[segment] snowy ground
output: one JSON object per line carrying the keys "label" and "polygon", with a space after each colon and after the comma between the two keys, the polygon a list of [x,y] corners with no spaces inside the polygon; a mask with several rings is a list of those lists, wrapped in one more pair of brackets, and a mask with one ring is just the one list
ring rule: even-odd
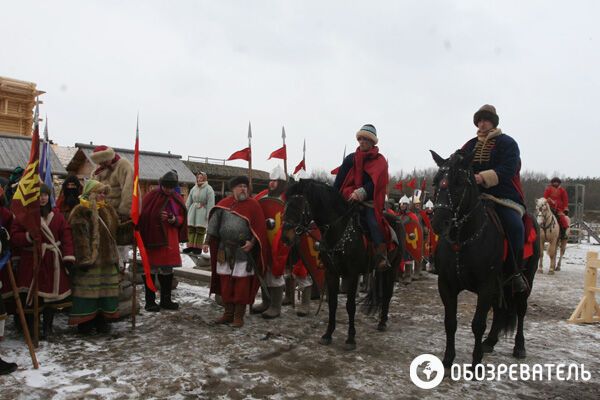
{"label": "snowy ground", "polygon": [[[357,350],[350,352],[342,350],[346,329],[345,300],[340,298],[337,329],[332,346],[325,347],[316,343],[325,329],[326,313],[299,319],[288,306],[279,320],[267,321],[258,316],[246,317],[246,327],[238,331],[226,326],[214,326],[209,322],[220,315],[220,309],[207,295],[207,288],[182,282],[173,293],[182,306],[180,312],[142,313],[138,318],[138,328],[132,334],[129,322],[115,323],[111,335],[82,337],[66,326],[66,315],[58,316],[55,322],[56,336],[49,342],[42,342],[37,352],[41,368],[32,370],[26,347],[15,333],[12,321],[7,325],[7,337],[0,345],[2,358],[18,362],[20,369],[11,375],[0,377],[0,399],[156,398],[161,399],[213,398],[252,399],[312,398],[316,399],[343,398],[454,398],[585,399],[596,398],[600,388],[600,325],[572,325],[565,322],[581,299],[585,256],[588,250],[600,251],[600,246],[572,245],[568,248],[562,271],[553,276],[537,274],[526,323],[528,363],[582,363],[593,373],[590,382],[453,382],[447,379],[435,389],[428,391],[417,388],[409,379],[410,362],[419,354],[430,353],[442,357],[444,344],[443,309],[437,291],[435,276],[397,288],[391,309],[389,330],[383,334],[375,330],[376,319],[359,314],[357,320]],[[464,292],[459,299],[459,328],[457,334],[457,363],[469,363],[473,340],[470,325],[476,297]],[[503,340],[496,347],[496,352],[483,358],[486,363],[512,363],[512,340]],[[313,312],[318,302],[313,300]]]}

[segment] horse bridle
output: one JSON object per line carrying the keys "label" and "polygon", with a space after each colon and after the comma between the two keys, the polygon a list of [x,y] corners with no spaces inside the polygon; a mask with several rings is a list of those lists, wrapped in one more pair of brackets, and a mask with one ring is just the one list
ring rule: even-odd
{"label": "horse bridle", "polygon": [[[461,210],[468,188],[474,184],[473,179],[473,173],[470,169],[458,168],[456,170],[465,174],[467,178],[467,182],[460,196],[457,206],[455,207],[452,200],[453,196],[449,192],[449,167],[446,166],[439,168],[443,175],[434,193],[434,213],[436,209],[445,209],[452,213],[451,223],[445,231],[439,234],[443,238],[457,251],[462,247],[474,241],[480,236],[484,229],[488,219],[484,219],[484,222],[478,230],[472,235],[463,241],[459,241],[461,230],[474,213],[483,203],[480,201],[468,212],[461,215]],[[447,191],[448,204],[438,202],[439,195],[442,190]],[[456,240],[450,239],[450,232],[453,227],[456,231]]]}

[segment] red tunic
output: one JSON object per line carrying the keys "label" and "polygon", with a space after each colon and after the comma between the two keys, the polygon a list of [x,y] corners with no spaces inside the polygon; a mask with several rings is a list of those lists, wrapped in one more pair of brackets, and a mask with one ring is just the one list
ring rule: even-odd
{"label": "red tunic", "polygon": [[182,262],[179,247],[179,227],[183,222],[183,216],[177,216],[175,225],[164,222],[167,239],[167,243],[165,246],[150,248],[147,249],[147,253],[150,261],[151,266],[155,267],[166,266],[181,266]]}
{"label": "red tunic", "polygon": [[[60,211],[56,207],[46,218],[42,218],[42,255],[40,263],[38,287],[39,295],[47,301],[55,301],[64,299],[71,294],[70,281],[63,263],[67,261],[74,262],[75,260],[70,226]],[[11,226],[11,243],[13,251],[13,259],[19,259],[16,278],[17,287],[21,293],[27,293],[32,283],[33,273],[33,257],[31,236],[16,219]]]}
{"label": "red tunic", "polygon": [[568,209],[568,197],[567,193],[565,189],[561,187],[556,188],[550,185],[545,189],[543,197],[547,199],[551,207],[558,212],[562,212]]}

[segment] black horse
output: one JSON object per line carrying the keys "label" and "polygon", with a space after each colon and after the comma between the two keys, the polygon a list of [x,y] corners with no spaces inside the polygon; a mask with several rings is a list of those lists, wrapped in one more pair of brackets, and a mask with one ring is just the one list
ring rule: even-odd
{"label": "black horse", "polygon": [[[311,221],[315,222],[322,235],[318,248],[325,270],[329,313],[327,330],[320,340],[320,344],[329,345],[332,341],[332,335],[336,326],[337,297],[339,290],[339,280],[341,276],[347,284],[347,298],[346,307],[349,324],[345,348],[351,350],[356,348],[355,331],[356,292],[360,274],[367,273],[370,260],[368,247],[364,240],[359,215],[359,205],[347,203],[333,187],[317,181],[303,179],[289,187],[286,192],[286,203],[283,220],[283,242],[290,246],[296,246],[301,235],[310,234]],[[376,272],[371,291],[371,298],[380,308],[379,331],[385,330],[387,325],[389,306],[392,296],[395,279],[395,268],[403,251],[394,251],[389,254],[388,258],[393,267],[383,272]]]}
{"label": "black horse", "polygon": [[[445,308],[445,316],[446,346],[443,363],[446,368],[450,368],[455,357],[455,334],[457,327],[457,295],[464,289],[478,294],[476,309],[471,325],[475,338],[475,343],[472,358],[473,367],[481,363],[484,352],[492,352],[501,331],[508,333],[513,331],[518,321],[513,356],[523,359],[526,355],[523,325],[529,293],[518,293],[513,295],[511,285],[505,285],[509,278],[502,274],[504,246],[503,232],[491,205],[484,202],[481,198],[471,165],[474,154],[458,150],[448,160],[431,151],[434,160],[440,169],[434,179],[435,195],[434,215],[432,222],[433,229],[441,236],[435,255],[435,263],[439,272],[438,289]],[[539,241],[535,240],[533,255],[526,261],[524,273],[531,289],[540,253]],[[486,318],[491,307],[494,313],[492,326],[487,338],[481,342],[486,329]],[[534,227],[539,232],[534,219]]]}

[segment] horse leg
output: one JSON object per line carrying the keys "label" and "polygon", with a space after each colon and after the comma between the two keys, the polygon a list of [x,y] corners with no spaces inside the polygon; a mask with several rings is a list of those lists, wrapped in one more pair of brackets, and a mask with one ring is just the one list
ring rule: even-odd
{"label": "horse leg", "polygon": [[540,249],[539,266],[537,272],[539,273],[543,273],[543,267],[544,249],[544,245],[545,239],[543,235],[544,234],[540,234]]}
{"label": "horse leg", "polygon": [[475,314],[472,321],[472,329],[475,339],[475,343],[472,358],[472,367],[474,368],[481,363],[483,356],[482,339],[486,329],[486,322],[488,313],[492,303],[491,298],[494,291],[488,286],[479,291],[479,292]]}
{"label": "horse leg", "polygon": [[346,304],[346,308],[348,316],[348,335],[344,345],[345,350],[352,350],[356,349],[356,345],[355,336],[356,332],[355,327],[356,296],[357,291],[358,279],[358,275],[355,275],[349,278],[348,287],[347,299]]}
{"label": "horse leg", "polygon": [[524,319],[526,314],[527,308],[527,297],[523,294],[519,294],[517,298],[515,298],[517,310],[517,332],[515,338],[515,344],[513,350],[513,356],[518,359],[522,359],[526,358],[526,354],[524,332]]}
{"label": "horse leg", "polygon": [[556,238],[549,243],[548,252],[548,253],[550,257],[550,265],[548,274],[550,275],[554,274],[556,265],[556,260],[557,246],[558,238]]}
{"label": "horse leg", "polygon": [[557,264],[556,271],[560,271],[561,269],[561,267],[562,259],[566,250],[567,240],[568,239],[560,239],[560,252],[559,259]]}
{"label": "horse leg", "polygon": [[503,325],[503,321],[505,317],[503,310],[498,306],[493,306],[493,316],[492,325],[487,337],[482,343],[482,349],[483,353],[493,353],[494,347],[497,343],[499,334]]}
{"label": "horse leg", "polygon": [[446,337],[446,346],[443,360],[443,364],[446,369],[450,369],[456,356],[455,347],[455,335],[457,327],[457,300],[458,292],[451,290],[441,277],[438,281],[438,290],[444,306],[445,313],[444,322]]}
{"label": "horse leg", "polygon": [[381,310],[380,319],[377,328],[378,331],[383,331],[387,330],[387,325],[389,309],[390,304],[393,293],[394,286],[395,280],[395,272],[393,268],[392,268],[387,271],[382,273],[378,271],[377,281],[381,284],[383,288],[383,292]]}
{"label": "horse leg", "polygon": [[339,288],[339,277],[337,274],[329,272],[330,269],[326,270],[327,278],[326,277],[327,283],[328,311],[329,311],[328,318],[328,322],[327,329],[324,335],[320,339],[319,343],[324,345],[328,345],[332,343],[332,335],[335,329],[336,325],[336,320],[337,300]]}

